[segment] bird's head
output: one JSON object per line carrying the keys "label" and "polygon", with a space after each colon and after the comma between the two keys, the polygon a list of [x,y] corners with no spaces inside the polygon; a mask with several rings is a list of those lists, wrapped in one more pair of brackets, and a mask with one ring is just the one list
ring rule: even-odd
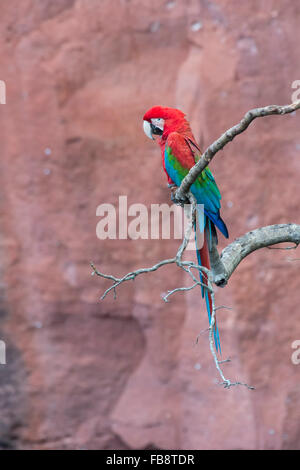
{"label": "bird's head", "polygon": [[143,118],[143,128],[145,133],[150,139],[154,140],[154,136],[158,136],[164,139],[168,136],[170,132],[182,130],[180,129],[187,126],[187,122],[185,118],[185,114],[179,110],[174,108],[155,106],[148,110],[145,114]]}

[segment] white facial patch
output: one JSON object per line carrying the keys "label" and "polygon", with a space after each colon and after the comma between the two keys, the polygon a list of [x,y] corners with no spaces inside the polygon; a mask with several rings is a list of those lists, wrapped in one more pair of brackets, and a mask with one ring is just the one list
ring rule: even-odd
{"label": "white facial patch", "polygon": [[151,119],[152,124],[156,127],[163,131],[164,127],[164,119],[162,118],[155,118]]}

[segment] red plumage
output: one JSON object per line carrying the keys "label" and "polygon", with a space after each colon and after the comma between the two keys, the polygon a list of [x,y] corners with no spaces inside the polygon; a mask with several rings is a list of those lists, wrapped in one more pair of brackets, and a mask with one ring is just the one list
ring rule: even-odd
{"label": "red plumage", "polygon": [[153,119],[161,118],[164,119],[164,130],[162,135],[158,142],[161,148],[162,160],[163,167],[168,179],[169,184],[173,183],[166,170],[165,165],[165,158],[164,158],[166,142],[168,138],[168,143],[175,151],[178,159],[183,166],[189,169],[195,164],[194,154],[191,147],[192,146],[201,153],[184,113],[178,109],[159,106],[155,106],[147,111],[144,116],[143,119],[149,122]]}

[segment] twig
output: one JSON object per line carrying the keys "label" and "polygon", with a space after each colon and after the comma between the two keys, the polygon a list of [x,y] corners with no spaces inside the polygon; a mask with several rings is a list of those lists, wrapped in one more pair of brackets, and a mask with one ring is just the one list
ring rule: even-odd
{"label": "twig", "polygon": [[[168,292],[166,295],[162,296],[163,299],[166,303],[169,302],[168,297],[177,292],[180,292],[189,291],[195,288],[195,287],[200,284],[197,282],[192,285],[193,286],[186,287],[182,287],[176,288]],[[204,284],[203,285],[204,287]]]}
{"label": "twig", "polygon": [[215,308],[216,311],[220,309],[225,309],[232,310],[232,308],[227,306],[220,306]]}
{"label": "twig", "polygon": [[138,276],[142,274],[153,272],[163,266],[177,262],[175,257],[170,259],[166,259],[159,262],[153,266],[149,268],[142,268],[135,271],[130,272],[121,278],[117,278],[113,276],[102,273],[95,267],[94,263],[89,263],[93,270],[92,275],[96,275],[103,278],[112,280],[115,283],[107,289],[101,297],[100,300],[103,300],[107,295],[112,290],[116,291],[116,287],[117,287],[122,283],[130,280],[134,280]]}
{"label": "twig", "polygon": [[266,248],[270,250],[290,250],[297,249],[298,245],[299,244],[295,242],[295,245],[286,247],[279,247],[267,246]]}
{"label": "twig", "polygon": [[230,360],[232,359],[228,358],[227,359],[219,361],[218,360],[219,364],[228,363],[232,361]]}

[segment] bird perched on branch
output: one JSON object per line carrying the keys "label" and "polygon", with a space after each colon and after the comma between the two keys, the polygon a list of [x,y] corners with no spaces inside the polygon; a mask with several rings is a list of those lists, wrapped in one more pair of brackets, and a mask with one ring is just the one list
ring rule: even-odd
{"label": "bird perched on branch", "polygon": [[[179,187],[182,181],[201,156],[201,151],[195,140],[189,124],[185,117],[184,113],[177,109],[167,107],[155,106],[146,112],[143,118],[143,126],[145,134],[151,139],[155,140],[153,136],[158,136],[158,142],[161,148],[163,168],[167,176],[168,182],[170,187]],[[213,241],[217,244],[217,239],[216,226],[224,236],[228,239],[228,231],[226,226],[220,215],[220,203],[221,195],[211,171],[206,167],[191,186],[190,190],[196,199],[197,204],[204,205],[204,224],[198,223],[199,227],[195,227],[196,245],[198,264],[210,270],[210,266],[209,249]],[[209,290],[202,286],[202,295],[205,299],[209,321],[211,323],[212,307],[212,302]],[[217,324],[215,321],[214,332],[214,337],[216,350],[221,352],[219,335]],[[205,236],[201,249],[197,241],[197,232]],[[200,271],[200,279],[203,285],[207,285],[207,281],[202,271]],[[202,219],[197,218],[198,221]]]}

